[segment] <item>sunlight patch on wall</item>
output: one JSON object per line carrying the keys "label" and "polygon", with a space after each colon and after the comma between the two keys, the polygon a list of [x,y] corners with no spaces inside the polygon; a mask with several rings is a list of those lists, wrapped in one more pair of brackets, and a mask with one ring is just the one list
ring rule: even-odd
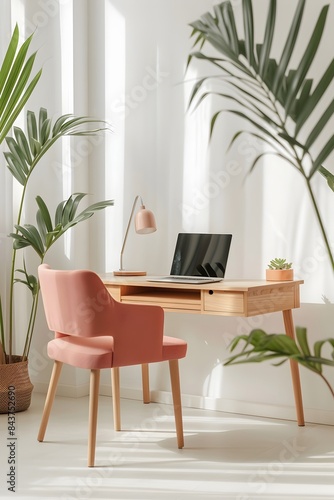
{"label": "sunlight patch on wall", "polygon": [[[73,39],[74,35],[73,26],[73,0],[70,0],[60,6],[59,13],[59,19],[60,39],[61,47],[60,51],[61,57],[60,61],[61,73],[61,87],[62,113],[73,112],[74,106],[74,77],[73,70],[74,66],[73,47]],[[67,199],[72,194],[72,173],[71,144],[71,140],[64,140],[61,149],[62,165],[62,177],[63,199]],[[71,231],[64,234],[64,251],[67,258],[70,259],[71,251]]]}
{"label": "sunlight patch on wall", "polygon": [[[210,101],[206,98],[197,109],[193,108],[186,113],[184,136],[183,175],[182,218],[182,228],[186,231],[207,231],[210,224],[210,195],[203,190],[203,186],[207,186],[209,179],[209,169],[210,157],[208,148],[209,140],[209,125],[212,111]],[[188,107],[191,90],[196,80],[199,76],[197,72],[189,67],[187,73],[187,84],[185,84],[185,96],[184,101]],[[203,86],[203,92],[208,90]]]}
{"label": "sunlight patch on wall", "polygon": [[211,372],[206,378],[203,385],[203,393],[207,397],[213,397],[211,398],[221,397],[223,382],[223,366],[221,361],[218,358],[216,364]]}
{"label": "sunlight patch on wall", "polygon": [[107,135],[105,155],[105,199],[114,199],[117,192],[117,200],[112,210],[107,210],[105,214],[106,221],[105,256],[105,269],[113,269],[117,264],[113,260],[115,253],[115,247],[121,248],[121,242],[123,226],[123,208],[125,128],[126,111],[124,104],[126,69],[126,28],[124,16],[119,12],[111,2],[106,1],[105,8],[105,101],[106,119],[112,125],[113,133]]}

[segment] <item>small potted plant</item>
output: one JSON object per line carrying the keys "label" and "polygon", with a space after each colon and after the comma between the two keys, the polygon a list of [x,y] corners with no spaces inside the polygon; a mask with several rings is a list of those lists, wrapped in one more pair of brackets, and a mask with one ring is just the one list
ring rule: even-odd
{"label": "small potted plant", "polygon": [[268,269],[266,269],[266,281],[293,281],[293,274],[292,263],[287,263],[286,259],[280,258],[272,259],[268,265]]}

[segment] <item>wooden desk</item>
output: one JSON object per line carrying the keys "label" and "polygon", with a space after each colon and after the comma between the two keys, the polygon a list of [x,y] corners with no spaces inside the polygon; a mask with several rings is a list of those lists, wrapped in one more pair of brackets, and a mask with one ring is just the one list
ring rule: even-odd
{"label": "wooden desk", "polygon": [[[155,305],[161,305],[165,311],[226,316],[247,317],[282,311],[286,335],[294,339],[294,329],[292,313],[292,309],[300,307],[300,300],[299,287],[304,281],[300,280],[285,282],[271,282],[263,280],[225,280],[217,283],[205,284],[185,284],[149,282],[147,277],[117,277],[107,273],[101,277],[112,297],[120,302]],[[290,364],[298,426],[305,426],[298,364],[292,360]]]}

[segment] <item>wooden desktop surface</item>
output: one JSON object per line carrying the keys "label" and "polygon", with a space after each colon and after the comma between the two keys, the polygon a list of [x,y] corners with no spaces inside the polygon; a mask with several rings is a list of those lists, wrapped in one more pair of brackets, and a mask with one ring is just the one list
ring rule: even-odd
{"label": "wooden desktop surface", "polygon": [[[242,317],[247,317],[277,312],[282,312],[286,335],[294,339],[294,327],[292,313],[292,309],[300,307],[300,286],[304,281],[299,280],[280,282],[261,280],[224,280],[220,282],[205,284],[189,284],[158,282],[149,282],[149,276],[116,276],[108,273],[100,276],[112,297],[119,302],[153,305],[161,305],[165,311],[184,313]],[[304,416],[298,364],[292,360],[290,363],[298,425],[304,426]]]}

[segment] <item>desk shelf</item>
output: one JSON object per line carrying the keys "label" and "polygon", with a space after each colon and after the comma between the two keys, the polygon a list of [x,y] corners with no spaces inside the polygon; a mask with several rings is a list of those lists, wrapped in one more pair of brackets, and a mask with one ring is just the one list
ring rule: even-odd
{"label": "desk shelf", "polygon": [[193,313],[201,313],[201,290],[183,290],[181,289],[173,290],[161,288],[152,290],[150,287],[138,287],[128,286],[114,287],[106,285],[109,292],[115,299],[124,303],[132,303],[154,305],[158,305],[162,307],[167,311],[173,311],[184,312],[189,311]]}

